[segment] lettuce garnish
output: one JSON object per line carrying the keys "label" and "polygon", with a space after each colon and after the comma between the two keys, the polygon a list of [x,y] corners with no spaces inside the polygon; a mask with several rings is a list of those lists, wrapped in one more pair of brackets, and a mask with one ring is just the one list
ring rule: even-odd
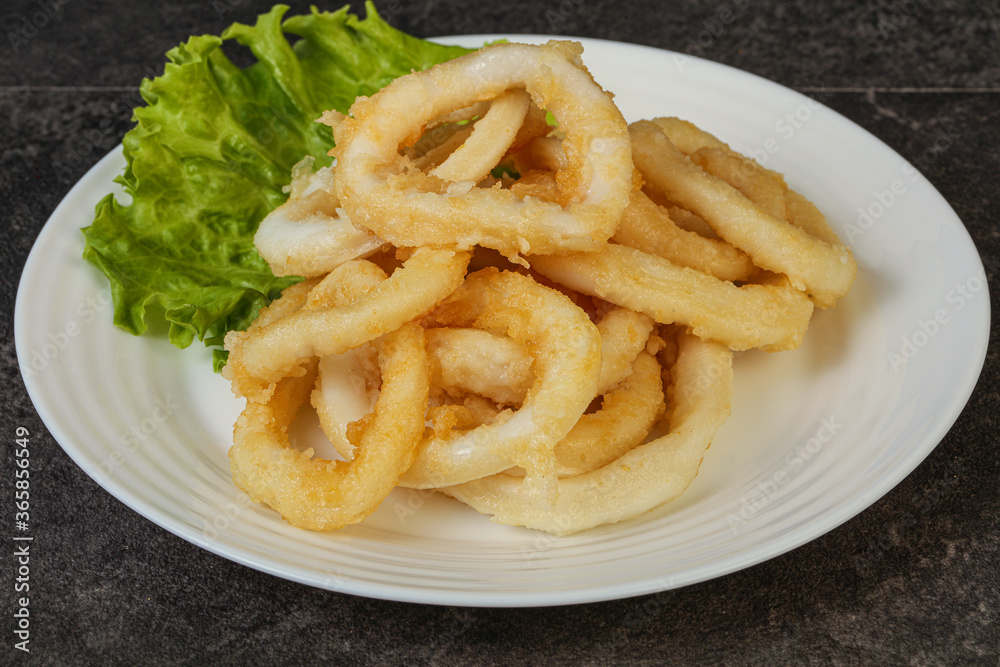
{"label": "lettuce garnish", "polygon": [[[108,194],[96,207],[94,223],[83,230],[86,240],[84,256],[111,280],[115,324],[136,335],[146,332],[152,317],[167,321],[169,340],[180,349],[189,346],[196,336],[212,349],[216,371],[225,363],[225,352],[218,348],[227,331],[247,328],[261,308],[298,278],[275,278],[251,241],[261,218],[287,198],[281,188],[288,183],[292,166],[306,155],[314,156],[317,166],[327,165],[333,141],[329,128],[314,122],[326,108],[346,112],[357,96],[373,94],[396,77],[468,53],[468,49],[431,43],[397,31],[380,18],[370,1],[363,20],[343,9],[283,18],[289,7],[278,4],[252,26],[235,23],[219,36],[196,36],[168,52],[164,75],[142,81],[140,92],[147,105],[134,110],[135,127],[122,139],[127,168],[117,180],[132,200],[124,205]],[[257,62],[242,69],[233,64],[221,47],[230,39],[250,49]]]}

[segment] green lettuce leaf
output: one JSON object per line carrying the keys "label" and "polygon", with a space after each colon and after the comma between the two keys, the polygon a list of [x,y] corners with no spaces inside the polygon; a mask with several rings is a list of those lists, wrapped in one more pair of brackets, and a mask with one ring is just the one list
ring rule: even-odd
{"label": "green lettuce leaf", "polygon": [[[468,53],[467,49],[431,43],[405,34],[386,24],[368,1],[364,21],[349,13],[347,7],[332,13],[317,11],[283,20],[288,6],[278,5],[252,25],[234,24],[220,36],[196,36],[168,52],[164,75],[143,81],[139,90],[147,105],[134,110],[135,127],[122,139],[127,168],[118,179],[131,201],[123,203],[110,194],[97,205],[93,224],[83,230],[86,241],[84,256],[110,279],[116,325],[138,336],[159,320],[165,321],[170,342],[184,349],[196,338],[212,347],[216,371],[225,363],[225,353],[217,348],[228,331],[246,329],[260,309],[298,278],[275,278],[251,241],[261,218],[287,198],[281,189],[289,182],[291,167],[306,155],[313,155],[317,166],[327,165],[333,141],[329,128],[314,121],[329,107],[345,113],[358,95],[372,95],[396,77]],[[241,70],[221,49],[225,40],[234,40],[251,51],[257,62]]]}

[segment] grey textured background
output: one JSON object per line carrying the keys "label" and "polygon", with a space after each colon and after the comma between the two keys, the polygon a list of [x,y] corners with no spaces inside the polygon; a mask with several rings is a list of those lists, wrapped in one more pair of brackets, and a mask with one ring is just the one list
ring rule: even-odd
{"label": "grey textured background", "polygon": [[[0,17],[0,276],[4,455],[0,464],[0,511],[12,517],[13,441],[17,425],[31,429],[33,474],[32,651],[28,657],[12,649],[13,566],[0,565],[0,664],[235,664],[598,664],[631,663],[726,664],[1000,664],[1000,496],[997,423],[999,370],[994,329],[983,375],[964,413],[930,457],[892,492],[844,526],[784,556],[714,581],[635,599],[551,609],[476,610],[395,603],[333,594],[273,578],[199,550],[132,512],[86,477],[47,434],[24,390],[15,359],[12,325],[15,290],[27,253],[48,216],[76,180],[117,143],[130,124],[122,104],[133,104],[139,79],[162,68],[163,53],[193,33],[218,33],[234,20],[249,22],[270,3],[253,0],[147,2],[3,0]],[[488,3],[392,1],[375,3],[392,25],[420,36],[468,33],[543,33],[604,38],[689,52],[752,72],[822,99],[915,163],[943,129],[959,134],[956,143],[927,163],[924,172],[965,222],[986,264],[994,314],[998,309],[1000,258],[1000,13],[995,2],[720,0],[716,2],[505,1]],[[7,36],[46,5],[59,11],[16,49]],[[727,9],[734,17],[717,36],[698,38]],[[292,2],[293,11],[307,10],[308,3]]]}

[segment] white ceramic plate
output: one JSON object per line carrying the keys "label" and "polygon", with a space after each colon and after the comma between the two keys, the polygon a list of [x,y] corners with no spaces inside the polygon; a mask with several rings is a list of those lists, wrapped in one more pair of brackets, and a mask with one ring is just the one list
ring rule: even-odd
{"label": "white ceramic plate", "polygon": [[[968,399],[984,361],[989,327],[989,303],[982,264],[962,223],[941,196],[897,154],[851,122],[795,92],[743,72],[667,51],[585,39],[585,60],[597,80],[613,92],[628,121],[668,114],[688,118],[786,175],[790,185],[814,200],[853,249],[861,270],[851,293],[832,311],[818,312],[801,349],[780,354],[744,353],[737,360],[733,414],[717,436],[693,485],[680,499],[638,519],[562,539],[492,523],[462,505],[437,495],[397,489],[365,524],[325,535],[290,528],[270,509],[252,504],[232,485],[226,454],[239,405],[201,347],[176,350],[160,337],[134,337],[112,327],[107,281],[81,258],[82,228],[124,164],[120,149],[110,153],[73,188],[43,229],[24,269],[15,312],[17,354],[31,399],[54,437],[87,474],[136,511],[192,543],[245,565],[302,583],[364,596],[431,603],[488,606],[556,605],[625,597],[701,582],[760,562],[814,539],[862,511],[904,478],[945,435]],[[448,40],[478,46],[484,36]]]}

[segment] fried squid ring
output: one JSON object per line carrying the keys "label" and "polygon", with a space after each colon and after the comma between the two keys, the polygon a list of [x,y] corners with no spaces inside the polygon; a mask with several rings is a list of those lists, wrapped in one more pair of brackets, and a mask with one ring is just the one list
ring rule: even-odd
{"label": "fried squid ring", "polygon": [[643,313],[617,306],[612,306],[600,318],[597,325],[601,338],[602,357],[598,393],[603,394],[622,381],[633,372],[633,362],[646,346],[655,325],[654,321]]}
{"label": "fried squid ring", "polygon": [[[729,281],[746,280],[757,271],[748,255],[725,242],[714,238],[707,238],[698,233],[683,228],[674,222],[670,213],[653,201],[639,189],[633,193],[611,241],[663,257],[680,266],[687,266]],[[554,176],[550,171],[532,170],[523,173],[521,178],[512,184],[511,189],[520,196],[529,196],[551,200],[556,190]]]}
{"label": "fried squid ring", "polygon": [[501,405],[521,405],[534,380],[533,360],[520,345],[508,337],[473,328],[440,327],[428,329],[426,333],[431,371],[431,386],[453,396],[473,393],[490,399]]}
{"label": "fried squid ring", "polygon": [[377,352],[373,343],[368,343],[343,353],[327,355],[319,361],[315,387],[309,399],[316,411],[322,429],[338,454],[348,461],[353,459],[356,448],[348,436],[351,424],[362,419],[374,410],[378,396],[378,377]]}
{"label": "fried squid ring", "polygon": [[558,476],[563,477],[578,475],[598,468],[614,460],[643,441],[664,411],[664,399],[660,366],[654,357],[646,352],[640,352],[631,366],[631,373],[614,388],[603,393],[600,410],[583,415],[567,436],[556,445],[555,452]]}
{"label": "fried squid ring", "polygon": [[[651,119],[681,151],[707,172],[727,182],[769,214],[794,223],[789,216],[786,203],[788,187],[782,175],[735,151],[716,137],[691,123],[674,117],[664,117]],[[839,244],[839,240],[827,226],[826,235],[807,230],[813,235],[835,244]]]}
{"label": "fried squid ring", "polygon": [[647,192],[644,188],[643,192],[655,203],[664,207],[677,226],[688,231],[694,232],[708,239],[719,239],[719,237],[707,222],[692,212],[669,203],[658,202],[654,199],[653,193]]}
{"label": "fried squid ring", "polygon": [[263,502],[277,511],[292,525],[312,530],[332,530],[361,521],[374,511],[396,484],[398,476],[411,465],[424,427],[424,418],[429,387],[429,376],[423,331],[419,324],[407,323],[377,341],[381,374],[381,388],[374,412],[367,423],[354,458],[350,463],[313,459],[313,450],[297,451],[290,446],[286,430],[298,410],[308,397],[315,378],[315,361],[309,362],[303,375],[281,379],[272,395],[266,403],[248,401],[234,428],[234,444],[229,453],[234,482],[256,502]]}
{"label": "fried squid ring", "polygon": [[[319,360],[315,388],[310,397],[310,402],[316,410],[322,429],[338,453],[346,460],[352,460],[356,448],[348,436],[349,425],[363,418],[374,410],[378,396],[378,384],[379,374],[377,350],[371,342],[341,353],[328,355]],[[345,264],[329,274],[310,291],[304,307],[308,309],[330,308],[348,304],[360,295],[368,293],[387,278],[386,272],[370,261],[356,260]]]}
{"label": "fried squid ring", "polygon": [[[453,245],[466,249],[479,244],[512,256],[521,253],[547,253],[569,250],[594,250],[611,236],[634,184],[627,127],[619,110],[579,62],[580,45],[552,42],[546,45],[496,44],[417,73],[400,77],[369,98],[359,98],[336,132],[337,191],[352,220],[398,246]],[[464,191],[441,187],[443,181],[421,174],[405,173],[405,162],[398,150],[414,130],[442,114],[479,101],[497,98],[509,89],[525,88],[537,105],[552,113],[565,131],[566,169],[558,172],[559,202],[520,199],[503,188],[471,188]]]}
{"label": "fried squid ring", "polygon": [[712,176],[692,162],[674,145],[658,125],[650,121],[639,121],[629,126],[633,152],[633,160],[648,185],[672,201],[692,211],[707,221],[723,239],[750,255],[756,265],[767,270],[787,275],[795,288],[808,292],[820,307],[828,307],[847,292],[856,274],[856,264],[849,250],[841,244],[834,244],[811,235],[801,228],[766,213],[726,182]]}
{"label": "fried squid ring", "polygon": [[696,476],[705,453],[719,427],[729,415],[732,392],[732,352],[722,344],[706,342],[687,334],[678,336],[678,359],[672,370],[672,410],[666,435],[630,450],[605,466],[587,473],[558,480],[558,500],[553,507],[539,510],[523,480],[508,475],[500,474],[441,490],[483,513],[492,515],[495,522],[529,527],[559,535],[566,535],[603,524],[614,523],[638,516],[675,498],[687,488]]}
{"label": "fried squid ring", "polygon": [[473,125],[471,135],[440,164],[428,173],[433,176],[449,181],[471,181],[476,183],[486,177],[501,159],[513,142],[529,108],[530,96],[523,90],[510,90],[493,101],[485,115]]}
{"label": "fried squid ring", "polygon": [[526,275],[487,268],[470,275],[462,286],[431,315],[430,319],[444,326],[471,326],[507,336],[526,348],[533,359],[536,379],[519,410],[499,417],[496,421],[446,439],[431,437],[422,444],[416,461],[399,482],[404,486],[427,488],[459,483],[494,473],[518,464],[527,471],[527,484],[544,500],[550,499],[555,480],[554,446],[565,437],[596,395],[601,365],[601,344],[598,330],[586,314],[558,291],[540,285]]}
{"label": "fried squid ring", "polygon": [[694,232],[680,228],[672,219],[666,209],[658,205],[642,192],[637,190],[633,195],[612,239],[615,243],[629,246],[650,254],[658,255],[678,265],[689,267],[727,281],[747,280],[756,270],[749,257],[743,252],[722,241],[706,238]]}
{"label": "fried squid ring", "polygon": [[[635,359],[629,375],[616,387],[603,393],[600,409],[592,413],[584,414],[566,437],[556,445],[555,452],[558,477],[568,477],[589,472],[609,463],[645,440],[651,429],[664,412],[664,395],[661,377],[661,368],[655,357],[642,351]],[[517,468],[504,473],[513,476],[522,476]]]}
{"label": "fried squid ring", "polygon": [[710,133],[705,131],[688,121],[675,117],[656,117],[650,121],[660,128],[677,148],[687,155],[691,155],[702,148],[715,148],[732,151],[728,145]]}
{"label": "fried squid ring", "polygon": [[309,293],[304,307],[308,310],[315,310],[347,305],[363,295],[369,293],[388,278],[386,271],[375,263],[365,260],[355,260],[336,268],[316,283]]}
{"label": "fried squid ring", "polygon": [[286,376],[301,374],[303,364],[314,357],[340,353],[359,346],[395,329],[430,310],[460,285],[470,258],[469,253],[428,247],[416,249],[407,261],[386,280],[367,293],[350,303],[335,308],[303,309],[270,324],[247,332],[230,332],[225,338],[225,348],[231,353],[223,375],[231,381],[235,394],[260,402],[268,398],[278,380]]}
{"label": "fried squid ring", "polygon": [[645,313],[661,324],[680,323],[690,327],[695,335],[724,343],[735,351],[760,347],[770,351],[793,349],[800,345],[813,310],[813,304],[803,293],[789,286],[777,285],[746,284],[740,287],[686,267],[679,267],[662,258],[621,245],[609,244],[599,252],[530,258],[533,269],[550,279],[578,291]]}
{"label": "fried squid ring", "polygon": [[333,171],[329,167],[311,173],[312,157],[297,164],[293,171],[291,194],[287,201],[273,210],[262,220],[254,237],[254,245],[276,276],[297,275],[307,277],[323,275],[346,261],[370,255],[388,244],[370,231],[355,226],[341,208],[333,192]]}
{"label": "fried squid ring", "polygon": [[297,311],[305,306],[311,292],[321,279],[318,278],[310,278],[294,284],[284,289],[279,297],[266,306],[260,309],[256,318],[247,329],[247,334],[260,329]]}
{"label": "fried squid ring", "polygon": [[567,163],[565,153],[562,147],[562,140],[555,137],[539,137],[530,142],[518,152],[513,155],[514,165],[518,172],[523,174],[531,170],[538,170],[555,173],[567,167]]}
{"label": "fried squid ring", "polygon": [[840,243],[839,238],[829,225],[825,217],[810,200],[790,188],[785,190],[784,195],[785,209],[788,221],[792,224],[803,229],[811,235],[824,240],[832,244]]}
{"label": "fried squid ring", "polygon": [[410,158],[414,167],[425,172],[430,172],[442,164],[472,136],[474,125],[470,123],[465,125],[446,125],[435,129],[429,134],[424,134],[415,146],[402,150],[402,154]]}
{"label": "fried squid ring", "polygon": [[788,220],[784,194],[787,187],[783,180],[753,161],[728,149],[709,147],[703,147],[687,157],[704,171],[729,184],[766,213],[778,219]]}
{"label": "fried squid ring", "polygon": [[[664,207],[659,206],[641,191],[634,191],[611,240],[668,259],[676,264],[693,268],[727,281],[746,280],[757,270],[746,253],[716,238],[708,238],[679,226]],[[548,137],[534,140],[515,157],[515,166],[521,169],[522,177],[510,187],[521,196],[529,195],[551,200],[556,191],[553,173],[565,160],[559,139]]]}
{"label": "fried squid ring", "polygon": [[[432,372],[432,387],[437,386],[452,394],[476,393],[504,405],[521,405],[535,378],[531,357],[523,347],[507,337],[477,329],[442,327],[428,329],[427,333]],[[631,373],[633,360],[644,348],[654,325],[652,319],[643,314],[613,305],[599,320],[597,326],[601,341],[601,368],[597,392],[599,396],[617,385]]]}

